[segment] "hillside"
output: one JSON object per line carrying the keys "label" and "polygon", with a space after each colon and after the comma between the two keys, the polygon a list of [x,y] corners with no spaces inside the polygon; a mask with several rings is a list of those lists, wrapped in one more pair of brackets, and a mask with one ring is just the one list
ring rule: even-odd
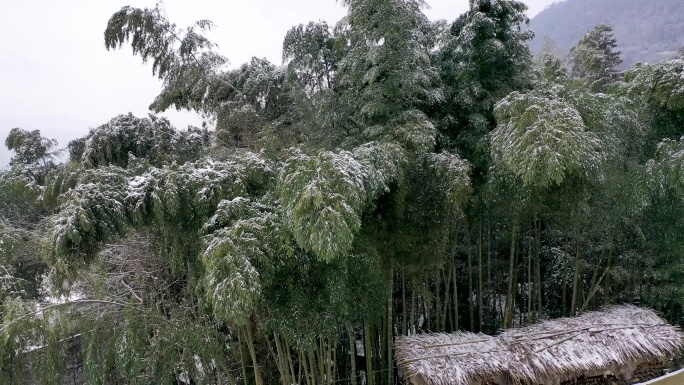
{"label": "hillside", "polygon": [[536,36],[531,46],[533,52],[538,53],[546,35],[554,40],[558,46],[560,53],[566,53],[576,44],[586,31],[601,23],[607,23],[613,26],[619,47],[623,54],[624,68],[629,68],[638,61],[655,62],[673,57],[684,44],[684,0],[566,0],[552,5],[532,19],[531,26]]}

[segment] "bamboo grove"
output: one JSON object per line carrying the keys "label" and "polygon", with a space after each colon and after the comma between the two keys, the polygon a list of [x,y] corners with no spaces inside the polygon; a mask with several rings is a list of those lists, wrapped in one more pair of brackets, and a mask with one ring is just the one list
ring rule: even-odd
{"label": "bamboo grove", "polygon": [[489,333],[617,303],[632,303],[655,308],[676,324],[684,320],[684,93],[684,61],[680,58],[619,72],[619,53],[609,25],[588,32],[566,59],[555,52],[551,41],[537,58],[530,54],[525,4],[515,0],[472,0],[468,11],[453,22],[427,20],[422,0],[342,0],[349,13],[335,26],[320,21],[293,27],[283,39],[283,65],[256,58],[233,69],[203,33],[215,26],[206,19],[184,29],[170,22],[162,9],[123,8],[111,16],[104,35],[107,50],[130,47],[164,84],[150,110],[184,109],[200,113],[212,127],[176,129],[164,117],[120,115],[67,145],[69,161],[58,165],[56,143],[34,132],[14,128],[5,143],[14,155],[10,169],[0,174],[0,315],[0,382],[58,384],[77,360],[90,384],[398,384],[392,342],[397,335],[460,330]]}

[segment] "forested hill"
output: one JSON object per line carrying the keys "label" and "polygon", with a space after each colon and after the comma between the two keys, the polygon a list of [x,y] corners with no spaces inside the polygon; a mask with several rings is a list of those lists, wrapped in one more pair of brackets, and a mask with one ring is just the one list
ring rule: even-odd
{"label": "forested hill", "polygon": [[566,0],[551,5],[531,20],[531,27],[536,35],[531,44],[532,52],[537,53],[541,48],[546,35],[555,41],[559,49],[559,53],[567,53],[588,30],[601,23],[611,24],[623,55],[623,68],[629,68],[638,61],[651,63],[671,58],[684,44],[684,0]]}

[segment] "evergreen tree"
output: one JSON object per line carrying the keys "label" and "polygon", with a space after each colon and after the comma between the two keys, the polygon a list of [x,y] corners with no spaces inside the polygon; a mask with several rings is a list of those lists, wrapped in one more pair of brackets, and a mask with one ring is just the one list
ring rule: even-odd
{"label": "evergreen tree", "polygon": [[605,24],[601,24],[585,34],[575,47],[571,49],[570,59],[572,66],[572,75],[579,78],[594,92],[604,92],[609,85],[617,80],[620,75],[618,69],[622,62],[621,52],[616,50],[617,46],[617,42],[613,34],[613,30],[612,26]]}
{"label": "evergreen tree", "polygon": [[512,91],[524,89],[529,86],[530,68],[532,59],[527,43],[533,36],[533,32],[522,27],[530,21],[525,14],[527,8],[522,2],[513,0],[496,1],[486,0],[470,1],[470,9],[453,22],[440,42],[436,60],[439,66],[445,96],[443,104],[439,106],[441,147],[451,149],[457,149],[470,160],[478,157],[476,164],[487,164],[481,158],[486,156],[476,148],[482,148],[484,137],[496,124],[493,112],[494,104]]}

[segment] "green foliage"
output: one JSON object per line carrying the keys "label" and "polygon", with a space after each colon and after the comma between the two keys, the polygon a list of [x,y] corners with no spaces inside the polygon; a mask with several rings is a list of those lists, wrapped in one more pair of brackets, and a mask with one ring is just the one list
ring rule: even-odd
{"label": "green foliage", "polygon": [[590,31],[586,33],[576,46],[571,49],[570,56],[570,61],[572,65],[572,75],[581,79],[586,83],[588,88],[595,92],[601,92],[606,90],[607,86],[618,79],[619,75],[618,68],[622,62],[620,56],[621,52],[615,50],[617,46],[617,42],[613,35],[613,30],[612,26],[605,24],[599,24]]}
{"label": "green foliage", "polygon": [[602,143],[594,133],[588,132],[580,114],[571,104],[556,96],[530,93],[526,94],[514,92],[497,104],[495,112],[499,125],[492,133],[492,156],[495,166],[502,167],[520,178],[527,187],[546,188],[554,184],[559,185],[570,175],[575,173],[587,175],[599,169],[602,158],[601,149]]}
{"label": "green foliage", "polygon": [[530,22],[524,12],[528,9],[523,2],[510,0],[500,1],[478,0],[470,2],[470,9],[451,24],[448,32],[441,40],[437,58],[445,94],[444,105],[440,107],[443,118],[440,126],[441,146],[448,149],[457,150],[481,167],[486,161],[476,156],[487,133],[495,127],[493,108],[495,103],[510,92],[526,88],[529,84],[531,56],[527,43],[534,36],[531,31],[522,29],[523,25]]}
{"label": "green foliage", "polygon": [[9,134],[5,141],[5,146],[10,150],[15,152],[15,155],[10,162],[10,164],[19,164],[28,165],[37,163],[40,161],[51,161],[54,157],[53,151],[58,142],[42,137],[39,130],[28,131],[18,128],[13,128]]}
{"label": "green foliage", "polygon": [[54,161],[61,151],[56,149],[57,141],[52,139],[48,139],[41,136],[40,130],[28,131],[18,128],[13,128],[10,132],[5,141],[5,145],[10,151],[14,151],[15,155],[10,159],[10,165],[15,167],[18,171],[37,184],[43,185],[46,174],[56,167]]}
{"label": "green foliage", "polygon": [[213,217],[205,224],[204,229],[211,233],[204,239],[207,246],[201,257],[207,272],[204,283],[206,292],[216,317],[222,321],[244,325],[249,322],[249,317],[255,310],[260,301],[261,289],[260,273],[254,266],[267,266],[271,263],[270,258],[281,244],[278,240],[281,226],[278,217],[274,214],[275,208],[254,202],[241,196],[234,199],[221,201]]}
{"label": "green foliage", "polygon": [[25,227],[0,220],[0,302],[7,298],[38,299],[41,295],[40,291],[41,277],[45,272],[46,267],[41,257],[41,236],[38,230],[32,230]]}
{"label": "green foliage", "polygon": [[82,165],[76,162],[72,161],[63,165],[62,165],[47,175],[43,195],[43,206],[49,211],[54,210],[59,204],[58,200],[60,195],[74,188],[79,182],[79,178],[82,172],[84,171]]}
{"label": "green foliage", "polygon": [[0,171],[0,218],[13,222],[32,224],[37,222],[43,214],[43,210],[40,204],[39,199],[42,188],[38,185],[31,175],[27,175],[22,168],[15,167],[10,170],[4,171]]}
{"label": "green foliage", "polygon": [[340,60],[340,48],[336,38],[333,33],[332,29],[326,22],[311,22],[307,25],[301,24],[290,29],[285,36],[283,43],[283,61],[287,62],[288,68],[296,79],[296,83],[303,85],[309,96],[333,87],[337,67]]}
{"label": "green foliage", "polygon": [[112,15],[105,31],[105,45],[107,49],[119,49],[129,42],[134,55],[139,55],[144,62],[152,61],[153,74],[164,81],[164,89],[149,108],[157,112],[163,111],[173,106],[177,109],[187,109],[203,111],[203,103],[208,91],[216,84],[215,71],[228,62],[225,58],[211,51],[216,46],[201,34],[213,28],[213,23],[207,20],[200,20],[187,29],[181,29],[168,21],[162,9],[158,5],[152,9],[140,9],[126,6]]}
{"label": "green foliage", "polygon": [[546,36],[540,54],[535,59],[535,71],[541,83],[564,83],[567,79],[568,76],[565,64],[561,58],[556,43]]}
{"label": "green foliage", "polygon": [[150,164],[158,166],[175,161],[182,163],[199,158],[205,146],[210,142],[211,134],[205,129],[190,128],[186,131],[177,131],[166,118],[162,118],[152,115],[148,118],[138,118],[129,113],[128,115],[119,115],[107,123],[91,131],[84,139],[82,154],[78,159],[86,168],[94,168],[101,166],[113,165],[124,168],[128,167],[130,156],[146,159]]}
{"label": "green foliage", "polygon": [[679,59],[664,61],[654,65],[638,65],[626,74],[625,81],[629,83],[630,89],[630,94],[637,97],[642,96],[647,100],[651,101],[658,107],[670,110],[675,111],[684,109],[684,90],[682,87],[683,80],[681,75],[684,70],[684,60]]}
{"label": "green foliage", "polygon": [[434,147],[435,129],[422,110],[428,105],[441,99],[441,92],[435,87],[434,80],[436,72],[431,63],[429,53],[435,43],[435,32],[421,9],[427,4],[420,0],[350,0],[342,2],[350,9],[338,27],[349,42],[348,51],[340,62],[337,80],[347,90],[342,102],[349,116],[358,127],[363,141],[376,140],[397,141],[410,150],[426,151]]}
{"label": "green foliage", "polygon": [[337,153],[326,151],[320,153],[316,156],[309,156],[297,151],[284,163],[279,176],[278,191],[282,201],[284,222],[298,243],[304,250],[315,252],[323,261],[332,261],[345,255],[352,249],[354,237],[361,227],[361,215],[383,193],[387,192],[390,184],[401,180],[402,166],[405,161],[404,151],[397,145],[386,143],[370,143],[360,147],[353,153],[344,151]]}
{"label": "green foliage", "polygon": [[444,191],[446,198],[445,202],[451,210],[458,210],[467,200],[471,192],[470,169],[468,162],[453,154],[447,153],[442,153],[438,154],[428,154],[428,162],[432,172],[440,184],[439,190]]}
{"label": "green foliage", "polygon": [[647,165],[647,169],[652,178],[653,186],[654,190],[660,194],[665,194],[668,192],[674,192],[684,199],[684,136],[677,141],[670,139],[663,140],[658,146],[656,158],[649,161]]}
{"label": "green foliage", "polygon": [[[111,168],[108,173],[101,169],[99,175],[106,184],[87,183],[78,185],[60,197],[59,213],[51,218],[50,228],[45,246],[45,253],[48,257],[48,261],[60,272],[64,274],[72,273],[76,269],[81,268],[95,256],[99,245],[125,233],[127,221],[127,213],[123,203],[126,196],[126,170]],[[75,254],[79,257],[71,256]]]}

